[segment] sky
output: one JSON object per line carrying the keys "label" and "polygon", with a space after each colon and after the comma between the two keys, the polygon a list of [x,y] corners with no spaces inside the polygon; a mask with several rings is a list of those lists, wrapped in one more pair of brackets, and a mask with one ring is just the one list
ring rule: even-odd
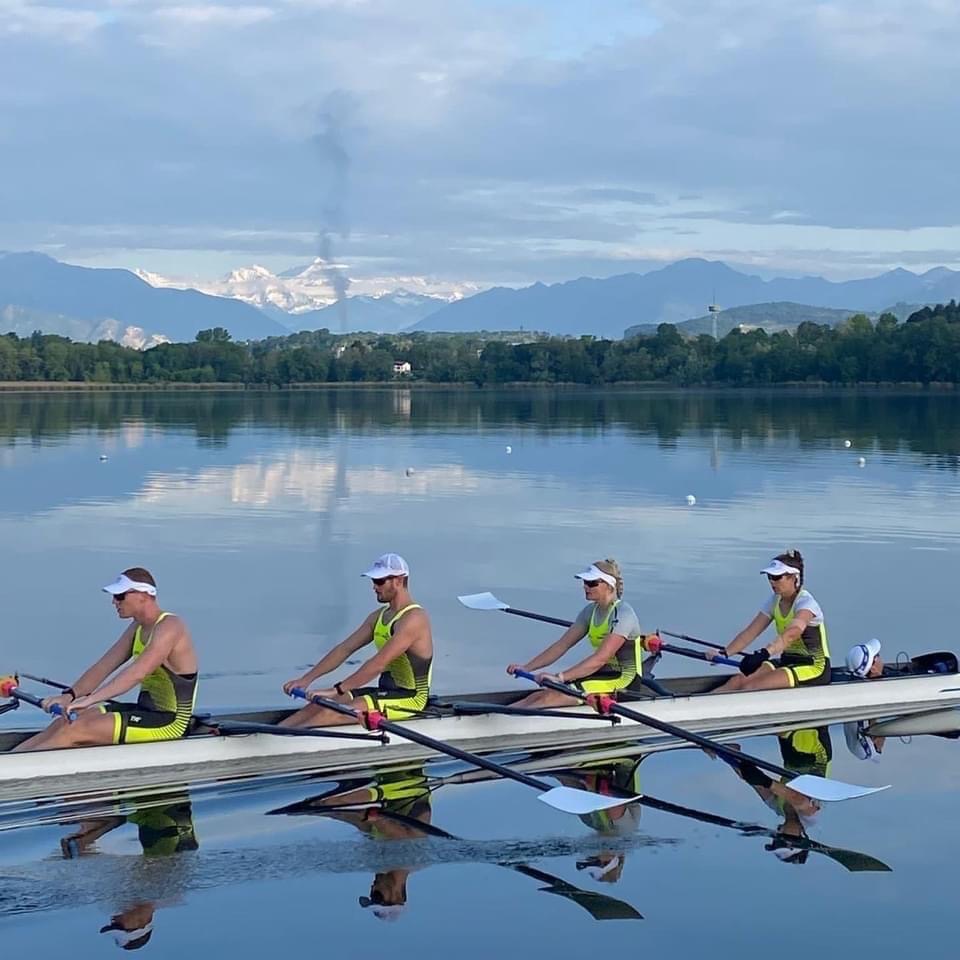
{"label": "sky", "polygon": [[351,276],[423,276],[460,282],[519,284],[640,271],[686,256],[705,256],[771,274],[871,275],[889,268],[960,267],[960,200],[955,158],[960,154],[960,9],[954,0],[647,0],[259,0],[213,3],[155,0],[0,0],[0,250],[39,250],[69,262],[139,268],[182,277],[211,277],[256,261],[277,272],[323,255]]}

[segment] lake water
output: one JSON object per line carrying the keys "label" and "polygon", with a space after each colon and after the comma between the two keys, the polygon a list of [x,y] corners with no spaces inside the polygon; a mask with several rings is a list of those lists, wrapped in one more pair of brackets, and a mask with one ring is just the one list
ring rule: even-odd
{"label": "lake water", "polygon": [[[243,393],[179,392],[0,396],[0,602],[5,615],[0,672],[19,669],[71,682],[122,629],[100,587],[125,567],[144,564],[158,579],[164,605],[187,619],[201,652],[203,707],[286,705],[279,686],[352,629],[375,604],[361,573],[379,553],[398,551],[411,563],[411,591],[432,615],[437,652],[434,687],[441,692],[509,688],[505,664],[528,658],[557,635],[554,627],[462,608],[456,595],[490,590],[516,607],[572,618],[584,601],[574,573],[601,556],[617,557],[641,623],[726,642],[769,595],[758,569],[774,554],[796,545],[807,560],[807,583],[825,610],[835,660],[852,644],[877,635],[887,657],[959,647],[951,629],[960,521],[960,399],[950,396],[551,391],[478,392],[398,390]],[[370,950],[480,958],[508,948],[572,958],[594,949],[671,951],[680,957],[772,948],[781,957],[808,957],[813,949],[852,950],[875,957],[954,957],[950,928],[960,841],[954,810],[960,779],[956,740],[889,740],[878,762],[856,760],[834,728],[832,776],[894,786],[878,796],[828,807],[806,828],[813,845],[803,863],[780,860],[771,834],[784,821],[724,764],[689,750],[653,755],[642,763],[639,786],[652,797],[714,816],[713,822],[649,804],[612,833],[546,808],[525,788],[513,783],[437,784],[464,767],[447,761],[409,772],[400,818],[331,810],[330,793],[357,799],[368,785],[304,777],[195,790],[191,795],[128,800],[77,813],[38,810],[36,825],[0,831],[0,930],[6,950],[108,955],[116,949],[104,925],[154,923],[144,950],[159,958],[229,951],[240,960],[271,950],[295,953]],[[359,903],[378,891],[406,886],[407,906],[393,919]],[[699,672],[696,663],[665,657],[657,676]],[[41,715],[25,708],[0,718],[7,727],[37,723]],[[744,742],[751,751],[778,759],[775,737]],[[90,832],[85,850],[60,842],[80,830],[81,812]]]}

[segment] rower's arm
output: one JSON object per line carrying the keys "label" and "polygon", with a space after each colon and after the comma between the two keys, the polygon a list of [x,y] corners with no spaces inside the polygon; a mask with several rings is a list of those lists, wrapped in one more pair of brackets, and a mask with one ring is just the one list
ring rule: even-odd
{"label": "rower's arm", "polygon": [[107,701],[123,695],[139,684],[145,677],[163,664],[169,657],[183,627],[178,618],[168,618],[156,624],[142,653],[111,679],[96,689],[88,696],[92,703]]}
{"label": "rower's arm", "polygon": [[354,653],[373,640],[373,625],[379,613],[378,609],[370,614],[358,628],[346,638],[335,646],[305,674],[303,678],[306,686],[334,670],[342,664]]}
{"label": "rower's arm", "polygon": [[105,654],[71,685],[77,699],[88,695],[99,687],[104,681],[130,658],[132,654],[132,646],[135,624],[131,624],[124,631],[116,642],[107,650]]}
{"label": "rower's arm", "polygon": [[563,633],[560,638],[539,654],[523,665],[522,669],[528,672],[535,672],[552,664],[561,657],[586,635],[587,630],[583,625],[576,622]]}
{"label": "rower's arm", "polygon": [[747,647],[765,630],[772,620],[769,614],[762,611],[757,613],[753,619],[744,629],[740,631],[726,647],[727,656],[733,656],[739,653]]}
{"label": "rower's arm", "polygon": [[422,610],[416,609],[405,614],[398,622],[391,637],[381,649],[354,672],[340,681],[339,686],[345,692],[368,685],[384,673],[391,662],[404,653],[421,634],[425,626],[426,616]]}
{"label": "rower's arm", "polygon": [[569,668],[562,671],[563,682],[569,682],[582,679],[595,673],[607,664],[610,660],[614,658],[621,647],[626,641],[626,637],[611,632],[602,642],[600,646],[582,661]]}
{"label": "rower's arm", "polygon": [[814,616],[813,610],[800,610],[782,634],[772,642],[766,645],[771,656],[778,656],[792,643],[800,638]]}

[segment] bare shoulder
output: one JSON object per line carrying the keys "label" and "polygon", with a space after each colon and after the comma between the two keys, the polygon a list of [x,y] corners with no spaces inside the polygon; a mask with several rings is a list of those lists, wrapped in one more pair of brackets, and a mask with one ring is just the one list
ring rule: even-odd
{"label": "bare shoulder", "polygon": [[431,626],[429,616],[423,607],[418,606],[408,611],[403,615],[398,624],[399,628],[405,631],[413,631],[430,634]]}
{"label": "bare shoulder", "polygon": [[192,644],[192,638],[188,627],[183,618],[175,614],[167,614],[157,625],[154,635],[155,640],[161,638],[174,644]]}

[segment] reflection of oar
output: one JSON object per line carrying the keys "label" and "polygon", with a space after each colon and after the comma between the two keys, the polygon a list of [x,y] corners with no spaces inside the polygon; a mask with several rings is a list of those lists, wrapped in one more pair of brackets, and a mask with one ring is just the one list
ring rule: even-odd
{"label": "reflection of oar", "polygon": [[[540,890],[571,900],[586,909],[595,920],[623,919],[643,919],[642,915],[630,904],[607,895],[584,890],[556,876],[523,863],[501,862],[500,866],[530,877],[547,885]],[[403,814],[379,807],[380,816],[402,824],[430,836],[463,842],[462,838],[434,825]],[[303,802],[269,812],[273,814],[292,813],[306,813],[323,816],[329,811],[337,811],[337,807],[304,809]]]}
{"label": "reflection of oar", "polygon": [[[43,703],[41,699],[32,695],[19,690],[15,679],[6,679],[0,685],[0,697],[9,698],[28,703],[43,710]],[[64,711],[59,704],[52,704],[49,712],[57,716],[63,717],[70,722],[76,719],[76,713]]]}
{"label": "reflection of oar", "polygon": [[[496,610],[529,619],[565,627],[572,627],[572,621],[511,607],[501,601],[493,593],[486,592],[478,594],[459,596],[457,600],[470,609],[485,611]],[[660,643],[656,649],[669,653],[703,661],[707,658],[702,652]],[[738,661],[718,656],[710,662],[739,667]],[[667,691],[661,692],[670,695]],[[651,688],[655,684],[650,683]],[[662,690],[656,690],[659,694]]]}
{"label": "reflection of oar", "polygon": [[790,847],[823,854],[853,872],[891,872],[891,867],[879,859],[866,854],[834,847],[803,837],[786,837],[777,831],[759,825],[730,819],[644,795],[640,801],[642,805],[668,813],[725,828],[733,829],[745,835],[763,835],[783,841]]}
{"label": "reflection of oar", "polygon": [[291,695],[304,699],[362,723],[369,729],[393,734],[436,752],[446,754],[469,764],[486,769],[540,791],[539,800],[561,811],[578,815],[623,804],[623,799],[604,797],[586,791],[563,787],[551,787],[548,783],[518,772],[488,759],[465,751],[445,742],[434,739],[408,727],[388,720],[377,711],[370,711],[358,717],[356,711],[347,705],[311,694],[296,687]]}
{"label": "reflection of oar", "polygon": [[[600,712],[612,712],[730,758],[735,761],[748,761],[788,779],[791,788],[809,797],[823,801],[838,801],[862,797],[888,788],[863,787],[809,774],[801,775],[768,761],[732,749],[726,745],[619,704],[607,695],[591,696],[573,687],[545,678],[539,682],[540,686],[552,689],[579,700],[590,703]],[[517,670],[514,675],[537,682],[536,677],[525,671]]]}

